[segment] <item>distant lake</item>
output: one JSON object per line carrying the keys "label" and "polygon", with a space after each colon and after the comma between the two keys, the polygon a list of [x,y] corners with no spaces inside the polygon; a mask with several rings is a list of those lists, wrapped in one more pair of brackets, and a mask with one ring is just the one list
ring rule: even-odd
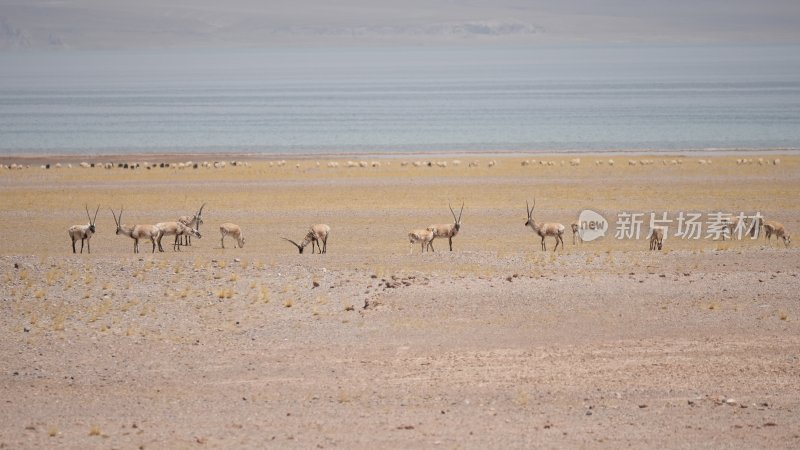
{"label": "distant lake", "polygon": [[168,152],[341,153],[349,152],[484,151],[573,151],[800,148],[800,46],[630,46],[606,47],[456,47],[265,49],[31,53],[0,53],[0,154]]}

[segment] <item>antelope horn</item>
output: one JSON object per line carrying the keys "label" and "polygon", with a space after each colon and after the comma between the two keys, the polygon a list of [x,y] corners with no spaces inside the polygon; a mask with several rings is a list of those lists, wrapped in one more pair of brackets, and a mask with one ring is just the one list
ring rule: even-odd
{"label": "antelope horn", "polygon": [[457,222],[458,223],[460,223],[463,212],[464,204],[463,200],[462,202],[462,206],[460,210],[459,216]]}
{"label": "antelope horn", "polygon": [[455,214],[449,202],[448,205],[448,206],[455,221],[458,222],[458,219]]}
{"label": "antelope horn", "polygon": [[207,203],[203,203],[203,204],[200,209],[197,215],[200,216],[202,213],[203,209],[206,204]]}
{"label": "antelope horn", "polygon": [[88,210],[88,205],[85,205],[85,208],[87,215],[88,220],[89,218],[90,224],[92,223],[91,220],[92,222],[91,216]]}
{"label": "antelope horn", "polygon": [[116,225],[119,226],[119,223],[115,214],[112,208],[109,208],[112,213],[113,217],[114,215],[114,220]]}
{"label": "antelope horn", "polygon": [[96,218],[99,211],[100,206],[99,203],[95,213],[94,218],[91,223],[94,225],[96,222]]}
{"label": "antelope horn", "polygon": [[284,237],[280,237],[283,239],[291,243],[297,247],[298,249],[303,248],[300,245],[293,241]]}
{"label": "antelope horn", "polygon": [[528,218],[530,218],[532,213],[532,209],[530,209],[528,201],[526,199],[526,211]]}

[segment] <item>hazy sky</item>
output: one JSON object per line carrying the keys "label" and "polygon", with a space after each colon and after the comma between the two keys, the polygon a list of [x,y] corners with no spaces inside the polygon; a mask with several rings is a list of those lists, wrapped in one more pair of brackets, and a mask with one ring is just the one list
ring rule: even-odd
{"label": "hazy sky", "polygon": [[406,0],[400,1],[378,0],[307,0],[0,0],[0,49],[57,48],[129,48],[317,45],[398,45],[423,44],[547,43],[800,43],[800,0]]}

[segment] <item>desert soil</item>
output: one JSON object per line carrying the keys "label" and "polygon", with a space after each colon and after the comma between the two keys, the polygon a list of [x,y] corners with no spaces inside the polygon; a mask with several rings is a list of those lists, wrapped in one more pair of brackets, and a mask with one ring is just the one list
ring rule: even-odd
{"label": "desert soil", "polygon": [[[252,159],[246,165],[219,169],[40,169],[38,159],[28,168],[0,172],[0,309],[0,448],[799,448],[800,435],[800,250],[774,241],[667,238],[663,251],[649,251],[645,239],[616,240],[612,232],[601,240],[574,245],[568,229],[564,249],[544,251],[525,222],[524,201],[536,199],[535,219],[569,224],[584,207],[614,218],[617,212],[756,212],[785,224],[788,231],[800,229],[800,156],[778,155],[779,164],[736,164],[740,156],[720,156],[703,165],[696,157],[666,156],[616,157],[615,166],[594,164],[601,158],[583,154],[580,166],[571,166],[567,157],[528,157],[476,158],[434,158],[448,167],[401,165],[424,157],[379,158],[380,167],[328,168],[326,159],[305,158],[278,166],[275,161]],[[117,235],[109,208],[125,208],[123,223],[155,223],[193,212],[205,201],[203,238],[175,253],[164,237],[165,252],[151,253],[149,241],[134,255],[132,239]],[[463,225],[450,253],[446,240],[435,240],[436,252],[422,254],[405,239],[408,230],[451,221],[448,202],[457,210],[464,201]],[[90,254],[73,254],[66,228],[87,222],[84,205],[101,206]],[[332,227],[327,254],[300,253],[280,236],[300,241],[309,224],[323,222]],[[218,224],[231,221],[243,226],[245,248],[235,248],[229,237],[221,249]],[[522,166],[524,159],[545,159],[556,164]],[[653,159],[655,164],[628,165],[628,159]]]}

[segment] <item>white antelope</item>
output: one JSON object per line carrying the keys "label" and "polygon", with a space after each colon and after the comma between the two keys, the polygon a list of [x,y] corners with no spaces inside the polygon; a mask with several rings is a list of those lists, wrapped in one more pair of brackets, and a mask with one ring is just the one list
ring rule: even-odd
{"label": "white antelope", "polygon": [[157,238],[158,247],[160,252],[164,252],[161,242],[163,236],[176,236],[173,245],[173,251],[180,251],[180,246],[179,241],[182,236],[196,236],[198,239],[202,237],[198,230],[190,227],[180,222],[164,222],[155,224],[155,226],[159,231]]}
{"label": "white antelope", "polygon": [[[205,203],[201,207],[197,213],[192,216],[182,216],[178,218],[178,222],[195,229],[199,232],[200,225],[204,223],[202,219],[202,213]],[[191,246],[191,234],[183,235],[179,245]]]}
{"label": "white antelope", "polygon": [[773,234],[779,239],[782,239],[787,247],[791,244],[791,237],[786,232],[784,225],[778,222],[774,221],[768,221],[764,223],[764,232],[766,240],[770,241]]}
{"label": "white antelope", "polygon": [[436,236],[435,232],[429,228],[426,229],[419,229],[413,230],[407,234],[408,236],[410,244],[410,254],[414,253],[413,252],[413,244],[417,243],[421,243],[421,253],[429,249],[434,252],[432,242]]}
{"label": "white antelope", "polygon": [[159,234],[159,230],[153,225],[134,225],[130,226],[121,224],[123,209],[121,208],[119,217],[117,217],[112,209],[111,211],[116,224],[116,234],[118,235],[122,234],[131,238],[134,240],[134,253],[139,253],[139,240],[144,239],[150,240],[152,244],[152,252],[155,253],[156,243],[156,239]]}
{"label": "white antelope", "polygon": [[286,238],[281,238],[296,246],[301,254],[306,246],[311,242],[312,248],[312,255],[315,251],[315,243],[321,254],[328,252],[327,251],[327,241],[330,230],[329,226],[325,224],[317,224],[311,226],[304,239],[300,244]]}
{"label": "white antelope", "polygon": [[86,241],[87,251],[90,254],[90,239],[93,234],[96,233],[96,221],[97,213],[99,210],[99,204],[93,219],[89,214],[88,205],[85,205],[87,216],[90,222],[86,225],[73,225],[68,229],[68,233],[71,239],[73,253],[76,253],[75,243],[79,238],[81,241],[81,249],[80,253],[82,253],[84,245],[84,240]]}
{"label": "white antelope", "polygon": [[238,225],[231,223],[225,223],[220,226],[221,240],[221,245],[224,250],[224,238],[227,236],[231,236],[236,239],[239,248],[243,248],[245,241],[241,229]]}
{"label": "white antelope", "polygon": [[655,228],[651,230],[650,241],[650,250],[662,250],[663,238],[663,228]]}
{"label": "white antelope", "polygon": [[573,245],[576,245],[577,240],[580,240],[580,242],[583,242],[579,232],[579,227],[578,223],[574,222],[571,224],[571,228],[573,236]]}
{"label": "white antelope", "polygon": [[539,224],[533,219],[532,214],[535,207],[535,198],[534,200],[534,206],[528,209],[528,203],[526,200],[526,208],[528,219],[525,224],[541,237],[541,244],[542,250],[546,250],[545,237],[550,236],[555,237],[556,244],[554,250],[555,252],[560,241],[563,250],[564,243],[563,242],[563,234],[565,230],[565,225],[558,223],[545,223]]}
{"label": "white antelope", "polygon": [[460,230],[461,224],[461,219],[463,212],[464,204],[462,201],[462,207],[457,218],[450,204],[448,205],[455,222],[451,224],[436,224],[428,226],[427,229],[434,232],[434,237],[448,238],[450,251],[452,251],[452,239],[457,235]]}

